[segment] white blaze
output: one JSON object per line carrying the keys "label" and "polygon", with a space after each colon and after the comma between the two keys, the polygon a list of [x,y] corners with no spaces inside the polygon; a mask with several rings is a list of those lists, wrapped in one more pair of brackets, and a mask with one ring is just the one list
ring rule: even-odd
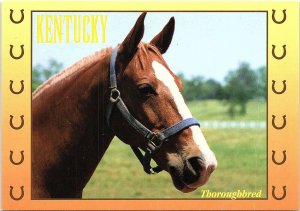
{"label": "white blaze", "polygon": [[[155,72],[155,76],[161,81],[162,81],[169,90],[173,97],[175,103],[177,107],[178,111],[182,117],[182,119],[190,118],[193,116],[185,103],[185,102],[180,92],[178,87],[175,82],[174,78],[170,73],[163,65],[156,61],[152,61],[152,66]],[[206,141],[202,133],[201,129],[197,126],[191,126],[192,133],[193,139],[200,150],[203,154],[204,157],[206,161],[206,166],[213,164],[217,165],[217,162],[215,156],[208,146]]]}

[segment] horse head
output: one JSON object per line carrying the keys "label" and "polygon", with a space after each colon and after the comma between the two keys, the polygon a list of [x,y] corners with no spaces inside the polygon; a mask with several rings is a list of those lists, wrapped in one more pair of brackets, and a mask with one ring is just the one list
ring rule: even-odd
{"label": "horse head", "polygon": [[126,118],[133,118],[139,122],[148,129],[155,134],[170,128],[179,122],[181,128],[161,142],[158,145],[151,153],[151,158],[153,158],[160,168],[168,172],[172,178],[174,186],[179,190],[183,192],[190,192],[205,184],[208,180],[210,175],[218,165],[214,154],[208,146],[198,124],[182,123],[185,119],[191,119],[192,115],[185,102],[181,93],[183,88],[180,78],[173,73],[165,61],[162,56],[167,50],[171,42],[175,27],[175,21],[173,16],[169,21],[160,33],[159,33],[148,43],[141,42],[144,31],[144,20],[146,13],[143,13],[138,19],[130,32],[122,43],[118,46],[113,64],[116,72],[116,82],[118,86],[118,91],[128,112],[129,117],[121,113],[122,109],[113,109],[109,116],[109,121],[110,127],[119,138],[124,142],[132,146],[140,148],[147,152],[149,145],[149,139],[145,138],[136,128],[129,124],[131,120],[126,120]]}

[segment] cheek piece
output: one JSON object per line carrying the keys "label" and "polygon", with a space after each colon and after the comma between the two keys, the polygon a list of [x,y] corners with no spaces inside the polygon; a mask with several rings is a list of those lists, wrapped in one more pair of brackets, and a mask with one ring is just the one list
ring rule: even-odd
{"label": "cheek piece", "polygon": [[168,138],[177,133],[181,131],[194,125],[201,126],[197,119],[193,118],[188,118],[181,121],[163,130],[158,132],[154,132],[147,128],[142,123],[132,116],[121,97],[121,94],[117,87],[116,73],[115,64],[118,52],[118,46],[113,51],[110,60],[109,78],[110,82],[110,88],[109,86],[110,94],[110,98],[108,106],[106,113],[106,118],[108,126],[110,127],[110,120],[113,109],[116,107],[130,126],[138,133],[148,141],[144,156],[138,147],[132,146],[131,147],[136,156],[139,160],[143,167],[144,171],[148,174],[155,174],[163,170],[159,166],[155,167],[151,167],[150,163],[152,158],[152,154],[159,148],[160,148],[165,141],[168,141]]}

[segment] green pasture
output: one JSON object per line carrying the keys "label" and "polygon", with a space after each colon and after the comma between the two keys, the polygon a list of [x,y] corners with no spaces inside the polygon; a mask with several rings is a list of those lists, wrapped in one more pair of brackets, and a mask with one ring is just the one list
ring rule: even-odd
{"label": "green pasture", "polygon": [[[157,175],[148,175],[143,171],[142,167],[128,145],[125,144],[116,138],[113,140],[104,157],[101,161],[94,174],[85,188],[83,195],[84,198],[201,198],[201,190],[220,191],[235,191],[239,190],[254,191],[262,190],[262,197],[266,197],[266,133],[265,129],[202,129],[208,143],[211,148],[215,153],[218,161],[218,167],[212,175],[209,181],[206,185],[191,193],[184,194],[176,190],[168,173],[164,172]],[[188,104],[194,116],[201,120],[230,120],[226,113],[226,106],[221,102],[213,100],[202,102],[192,102]],[[247,114],[244,116],[237,116],[234,120],[239,120],[243,121],[250,120],[265,120],[266,112],[266,104],[262,102],[255,102],[253,101],[247,104]]]}
{"label": "green pasture", "polygon": [[[247,106],[246,115],[237,115],[232,118],[227,114],[228,107],[229,107],[228,103],[225,102],[227,101],[213,100],[206,100],[204,101],[193,101],[188,103],[188,105],[193,115],[201,121],[202,120],[216,120],[231,121],[229,120],[238,121],[252,121],[254,120],[259,121],[266,120],[266,109],[267,109],[265,101],[256,100],[248,101]],[[239,109],[238,106],[237,109]]]}

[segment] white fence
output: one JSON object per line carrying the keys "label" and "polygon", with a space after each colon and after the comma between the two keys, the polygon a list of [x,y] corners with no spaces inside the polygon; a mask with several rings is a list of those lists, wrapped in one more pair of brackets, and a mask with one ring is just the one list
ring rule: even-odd
{"label": "white fence", "polygon": [[256,128],[265,129],[266,127],[266,121],[201,121],[200,123],[202,128],[242,128]]}

